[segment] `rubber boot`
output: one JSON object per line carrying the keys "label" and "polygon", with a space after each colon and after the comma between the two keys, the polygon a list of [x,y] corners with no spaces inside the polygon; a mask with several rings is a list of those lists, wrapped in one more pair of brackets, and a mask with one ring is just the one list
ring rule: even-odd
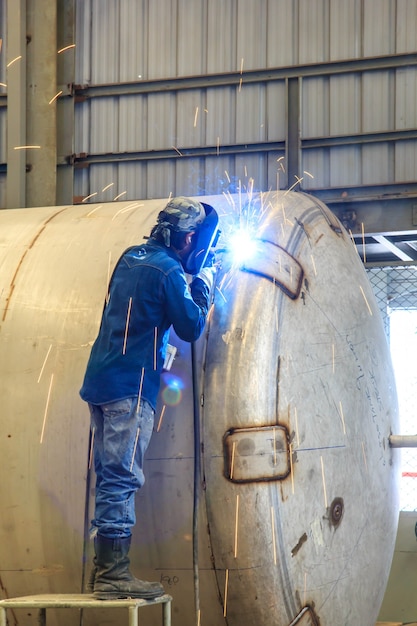
{"label": "rubber boot", "polygon": [[132,537],[111,539],[97,534],[94,540],[95,550],[95,564],[96,568],[94,584],[94,597],[101,600],[120,598],[140,598],[150,600],[165,594],[163,586],[157,582],[149,582],[140,580],[134,577],[129,570],[130,561],[128,555]]}

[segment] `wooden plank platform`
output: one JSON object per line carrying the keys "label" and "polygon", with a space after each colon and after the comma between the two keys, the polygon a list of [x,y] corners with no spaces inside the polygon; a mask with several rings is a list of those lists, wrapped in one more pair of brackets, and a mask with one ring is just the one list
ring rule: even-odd
{"label": "wooden plank platform", "polygon": [[40,594],[42,595],[25,596],[0,600],[0,626],[6,626],[6,613],[7,609],[25,608],[37,609],[39,612],[39,625],[46,626],[46,609],[51,608],[57,609],[62,608],[76,608],[80,609],[101,608],[123,608],[128,610],[129,621],[128,622],[129,626],[138,626],[138,609],[142,607],[158,604],[162,604],[162,622],[163,626],[171,626],[171,607],[172,597],[166,594],[153,600],[137,599],[133,598],[109,600],[97,600],[92,594]]}

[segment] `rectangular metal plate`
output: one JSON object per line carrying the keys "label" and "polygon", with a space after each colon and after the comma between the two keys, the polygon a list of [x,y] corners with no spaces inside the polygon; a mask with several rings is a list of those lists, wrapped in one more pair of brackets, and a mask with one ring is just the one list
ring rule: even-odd
{"label": "rectangular metal plate", "polygon": [[303,270],[298,261],[289,254],[286,250],[275,244],[265,240],[258,240],[258,253],[246,261],[242,267],[243,270],[257,274],[267,278],[282,289],[290,298],[296,299],[300,292],[303,275]]}
{"label": "rectangular metal plate", "polygon": [[234,482],[247,482],[277,480],[285,478],[290,473],[290,462],[287,430],[282,426],[264,426],[260,427],[239,428],[228,431],[224,437],[225,471],[226,477]]}

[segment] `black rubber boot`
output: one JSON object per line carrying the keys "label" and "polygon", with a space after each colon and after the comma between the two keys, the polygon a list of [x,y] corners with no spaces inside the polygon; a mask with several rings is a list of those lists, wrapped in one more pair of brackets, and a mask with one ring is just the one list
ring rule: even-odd
{"label": "black rubber boot", "polygon": [[131,537],[112,539],[97,534],[94,541],[95,549],[95,563],[96,569],[94,583],[94,598],[102,600],[120,598],[140,598],[150,600],[165,594],[164,589],[160,583],[143,581],[134,577],[129,570],[130,561],[128,555],[131,541]]}

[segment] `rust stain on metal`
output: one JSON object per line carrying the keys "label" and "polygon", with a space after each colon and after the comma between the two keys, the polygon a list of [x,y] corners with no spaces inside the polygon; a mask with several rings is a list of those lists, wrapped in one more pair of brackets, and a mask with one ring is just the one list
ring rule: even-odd
{"label": "rust stain on metal", "polygon": [[32,249],[36,242],[47,226],[54,218],[67,209],[67,206],[54,214],[46,220],[38,232],[32,240],[20,259],[20,260],[17,266],[9,287],[9,292],[6,298],[6,302],[5,307],[3,312],[2,321],[4,322],[6,318],[8,312],[11,299],[15,288],[16,282],[17,277],[22,266],[25,258],[30,249]]}

